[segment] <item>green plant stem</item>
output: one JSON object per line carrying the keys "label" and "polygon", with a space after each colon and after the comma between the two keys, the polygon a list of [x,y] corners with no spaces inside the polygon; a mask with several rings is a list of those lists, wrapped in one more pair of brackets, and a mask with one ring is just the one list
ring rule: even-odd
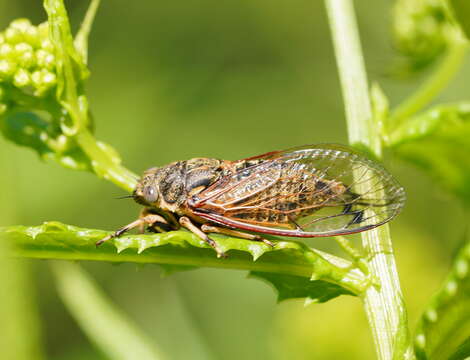
{"label": "green plant stem", "polygon": [[[360,234],[369,264],[370,274],[379,281],[380,287],[370,286],[362,296],[364,306],[374,340],[377,355],[380,360],[401,359],[410,359],[414,358],[407,325],[406,311],[404,307],[388,226],[386,225]],[[381,143],[379,130],[373,120],[369,96],[368,85],[352,0],[325,0],[329,18],[345,104],[350,144],[367,148],[377,156],[381,156]]]}
{"label": "green plant stem", "polygon": [[[136,185],[137,177],[131,172],[116,161],[109,152],[104,151],[100,144],[89,131],[90,120],[87,101],[82,88],[78,86],[80,82],[80,75],[76,72],[79,61],[77,57],[86,57],[87,37],[98,3],[96,0],[91,4],[79,33],[80,37],[80,56],[72,42],[72,36],[70,32],[70,27],[65,7],[63,1],[53,0],[45,0],[44,5],[48,15],[51,40],[55,48],[55,53],[58,63],[57,70],[59,82],[64,84],[57,89],[57,97],[62,107],[67,110],[69,121],[62,121],[61,126],[63,132],[67,135],[75,138],[82,149],[90,159],[94,172],[128,191],[132,191]],[[81,71],[85,71],[83,65]]]}
{"label": "green plant stem", "polygon": [[136,175],[125,167],[113,161],[108,154],[100,147],[92,134],[87,129],[81,129],[75,136],[80,146],[87,155],[92,160],[92,164],[97,174],[110,181],[129,192],[133,191],[137,183],[137,175]]}
{"label": "green plant stem", "polygon": [[449,47],[444,57],[432,75],[422,84],[418,90],[396,107],[389,118],[387,123],[390,128],[395,129],[402,124],[403,121],[420,110],[432,101],[447,85],[460,68],[468,48],[468,43],[463,39],[457,39]]}
{"label": "green plant stem", "polygon": [[360,42],[352,3],[348,0],[325,0],[329,16],[330,26],[332,32],[337,63],[345,106],[348,131],[350,143],[353,145],[359,145],[373,151],[380,158],[380,140],[374,132],[374,127],[370,103],[368,93],[368,86]]}
{"label": "green plant stem", "polygon": [[52,262],[51,267],[55,277],[59,294],[69,311],[92,342],[96,344],[110,359],[125,360],[160,360],[165,358],[156,347],[152,340],[139,330],[130,319],[115,306],[98,287],[87,273],[77,265],[69,262]]}
{"label": "green plant stem", "polygon": [[357,267],[357,268],[361,270],[363,274],[368,275],[369,271],[366,259],[363,256],[351,243],[346,237],[342,236],[336,236],[335,239],[339,246],[352,258],[353,262]]}

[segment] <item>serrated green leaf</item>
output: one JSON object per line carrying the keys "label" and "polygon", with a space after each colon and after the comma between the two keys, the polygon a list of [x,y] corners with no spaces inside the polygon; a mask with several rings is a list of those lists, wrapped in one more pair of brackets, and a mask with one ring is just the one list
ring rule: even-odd
{"label": "serrated green leaf", "polygon": [[441,288],[433,298],[421,318],[415,337],[415,348],[418,358],[422,360],[432,360],[449,359],[450,356],[462,353],[468,349],[468,339],[470,336],[470,242],[467,242],[460,251],[454,262],[451,272],[444,282]]}
{"label": "serrated green leaf", "polygon": [[[292,288],[299,288],[293,280],[300,278],[320,280],[344,288],[344,293],[361,294],[369,284],[361,272],[353,268],[350,262],[312,250],[302,243],[291,241],[278,241],[274,248],[262,243],[212,234],[211,236],[217,241],[219,248],[228,253],[228,259],[218,259],[213,249],[192,233],[182,230],[159,234],[133,235],[126,235],[108,242],[96,248],[95,243],[110,233],[106,231],[80,228],[56,222],[47,222],[42,225],[30,227],[16,226],[0,228],[0,239],[11,242],[17,255],[34,258],[82,260],[95,260],[117,262],[149,263],[170,265],[172,270],[188,269],[188,267],[210,267],[239,269],[265,273],[272,273],[275,279],[276,274],[293,276]],[[286,283],[286,277],[281,282]]]}
{"label": "serrated green leaf", "polygon": [[251,272],[250,276],[267,281],[272,284],[277,291],[279,302],[287,299],[296,298],[307,298],[307,303],[322,303],[341,295],[354,295],[353,293],[335,284],[320,280],[311,280],[304,277],[257,272]]}
{"label": "serrated green leaf", "polygon": [[448,104],[436,106],[407,120],[407,122],[401,125],[389,135],[389,141],[387,145],[392,146],[396,146],[413,141],[429,137],[439,136],[442,132],[451,131],[455,129],[461,130],[463,126],[467,125],[470,118],[470,102],[460,102],[462,103]]}
{"label": "serrated green leaf", "polygon": [[461,102],[463,103],[437,106],[408,120],[389,135],[387,145],[400,157],[414,164],[426,172],[445,188],[459,197],[466,205],[470,205],[470,159],[468,155],[470,151],[470,102]]}

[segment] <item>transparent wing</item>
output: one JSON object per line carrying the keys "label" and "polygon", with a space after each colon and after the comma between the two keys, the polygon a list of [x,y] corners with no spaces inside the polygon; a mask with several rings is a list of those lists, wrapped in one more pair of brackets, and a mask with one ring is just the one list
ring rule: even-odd
{"label": "transparent wing", "polygon": [[330,236],[353,233],[367,230],[385,223],[399,213],[405,202],[405,192],[395,179],[379,164],[344,146],[336,145],[314,145],[277,152],[273,152],[233,163],[235,170],[201,193],[191,201],[190,206],[196,215],[211,221],[227,226],[256,232],[298,237],[307,237]]}

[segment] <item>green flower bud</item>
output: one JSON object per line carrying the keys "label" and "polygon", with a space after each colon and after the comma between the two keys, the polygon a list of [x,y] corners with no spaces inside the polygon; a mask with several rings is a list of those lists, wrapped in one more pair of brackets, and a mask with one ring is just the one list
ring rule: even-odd
{"label": "green flower bud", "polygon": [[42,68],[53,69],[55,64],[55,59],[54,55],[42,49],[40,49],[36,51],[36,56],[37,66]]}
{"label": "green flower bud", "polygon": [[31,27],[27,28],[23,35],[26,42],[33,46],[34,47],[39,47],[40,45],[39,35],[37,27],[33,26],[29,26]]}
{"label": "green flower bud", "polygon": [[46,38],[42,40],[40,46],[43,50],[50,52],[54,52],[54,47],[52,43],[49,38]]}
{"label": "green flower bud", "polygon": [[14,63],[8,60],[5,59],[1,59],[3,60],[0,60],[0,80],[7,79],[9,78],[15,73],[16,67]]}
{"label": "green flower bud", "polygon": [[6,59],[16,63],[21,67],[30,68],[35,65],[35,60],[32,46],[25,42],[20,42],[13,46],[7,43],[1,44],[0,47],[0,58]]}
{"label": "green flower bud", "polygon": [[18,29],[10,27],[5,30],[5,38],[7,42],[11,44],[15,44],[23,40],[23,37],[21,33]]}
{"label": "green flower bud", "polygon": [[14,47],[14,50],[17,56],[21,56],[23,53],[27,52],[31,52],[33,51],[33,47],[29,44],[25,42],[19,42],[21,43],[17,43]]}
{"label": "green flower bud", "polygon": [[32,27],[30,20],[26,18],[21,18],[13,20],[10,24],[9,27],[10,28],[15,29],[24,34],[28,29],[28,28]]}
{"label": "green flower bud", "polygon": [[36,65],[36,59],[33,51],[26,51],[18,56],[17,60],[19,65],[24,68],[30,69],[34,66]]}
{"label": "green flower bud", "polygon": [[30,74],[27,70],[20,68],[15,74],[13,78],[13,83],[16,87],[21,88],[27,86],[31,83],[31,78]]}
{"label": "green flower bud", "polygon": [[41,79],[41,71],[34,71],[31,75],[31,77],[32,83],[35,88],[39,88],[42,84]]}
{"label": "green flower bud", "polygon": [[9,44],[7,43],[5,43],[0,45],[0,58],[5,58],[11,56],[13,53],[14,48]]}
{"label": "green flower bud", "polygon": [[57,79],[55,74],[46,70],[47,69],[43,69],[35,72],[31,75],[32,83],[36,90],[35,93],[36,96],[42,96],[45,92],[51,88],[56,85]]}
{"label": "green flower bud", "polygon": [[56,84],[56,81],[57,79],[55,74],[46,70],[42,70],[42,79],[43,83],[49,87],[50,87]]}

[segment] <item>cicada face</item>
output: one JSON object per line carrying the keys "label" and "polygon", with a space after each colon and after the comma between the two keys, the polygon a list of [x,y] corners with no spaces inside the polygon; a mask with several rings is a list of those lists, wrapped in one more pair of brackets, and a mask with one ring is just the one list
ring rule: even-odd
{"label": "cicada face", "polygon": [[177,162],[161,168],[148,170],[144,175],[135,192],[135,197],[138,202],[180,215],[188,216],[200,223],[205,222],[218,224],[225,227],[284,236],[305,237],[332,236],[359,232],[384,224],[400,212],[405,202],[405,192],[398,183],[381,165],[346,147],[337,145],[311,145],[284,151],[273,152],[238,161],[225,161],[214,159],[195,159]]}
{"label": "cicada face", "polygon": [[160,196],[157,185],[155,181],[158,173],[159,168],[151,168],[144,172],[144,173],[133,192],[133,197],[136,202],[142,205],[148,206],[152,206],[158,202]]}

